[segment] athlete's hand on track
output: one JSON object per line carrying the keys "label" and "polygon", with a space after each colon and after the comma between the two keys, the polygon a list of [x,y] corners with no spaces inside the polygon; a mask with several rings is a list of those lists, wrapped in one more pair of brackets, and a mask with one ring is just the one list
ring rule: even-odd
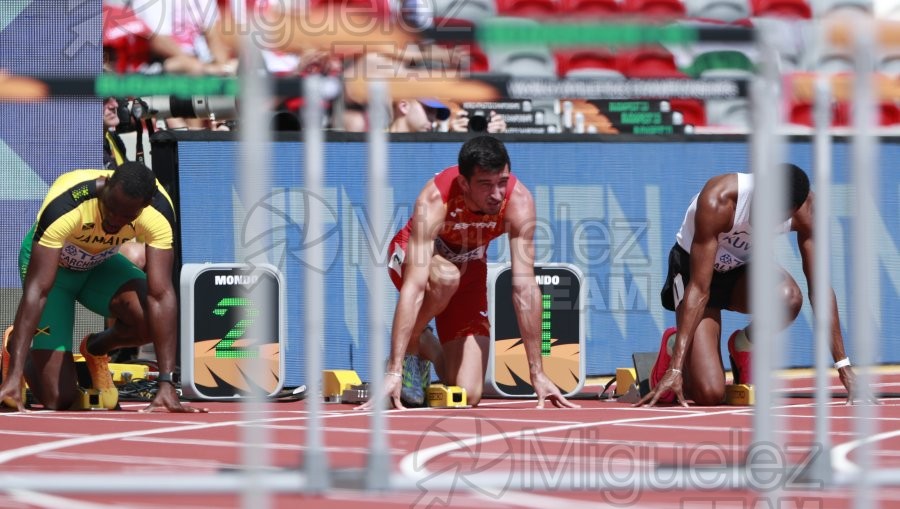
{"label": "athlete's hand on track", "polygon": [[638,402],[634,404],[635,407],[646,406],[651,407],[656,405],[661,395],[670,390],[675,394],[677,402],[683,407],[689,407],[683,395],[683,379],[680,371],[669,369],[655,387]]}
{"label": "athlete's hand on track", "polygon": [[30,410],[26,409],[22,397],[22,391],[21,378],[18,380],[4,380],[2,384],[0,384],[0,402],[7,408],[20,412],[30,412]]}
{"label": "athlete's hand on track", "polygon": [[173,385],[167,382],[159,383],[159,387],[156,395],[150,404],[138,412],[145,413],[150,413],[158,411],[165,411],[173,413],[207,413],[209,409],[183,405],[180,401]]}
{"label": "athlete's hand on track", "polygon": [[372,410],[375,404],[383,401],[385,397],[390,397],[391,402],[393,409],[405,409],[401,401],[400,395],[401,393],[402,378],[392,374],[386,374],[385,377],[381,395],[372,395],[368,401],[354,408],[356,410]]}
{"label": "athlete's hand on track", "polygon": [[556,386],[548,379],[543,371],[531,375],[532,384],[538,399],[537,408],[544,408],[545,400],[550,400],[557,408],[580,408],[580,405],[570,402],[564,397]]}
{"label": "athlete's hand on track", "polygon": [[848,398],[846,404],[851,405],[856,403],[871,404],[881,404],[868,387],[861,387],[851,366],[845,366],[838,370],[839,377],[848,392]]}

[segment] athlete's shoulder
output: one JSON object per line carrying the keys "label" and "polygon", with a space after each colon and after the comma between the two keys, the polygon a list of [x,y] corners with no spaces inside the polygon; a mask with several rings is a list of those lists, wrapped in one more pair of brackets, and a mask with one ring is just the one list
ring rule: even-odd
{"label": "athlete's shoulder", "polygon": [[697,197],[697,217],[703,217],[706,222],[715,217],[722,216],[723,222],[727,216],[729,222],[734,215],[735,208],[738,200],[739,178],[740,173],[724,173],[710,178]]}
{"label": "athlete's shoulder", "polygon": [[71,186],[84,181],[95,180],[101,177],[107,177],[111,175],[114,170],[104,169],[76,169],[64,173],[57,177],[52,186]]}
{"label": "athlete's shoulder", "polygon": [[460,174],[458,165],[454,165],[446,168],[440,172],[436,174],[432,180],[434,186],[439,192],[441,197],[444,201],[448,200],[454,189],[457,184],[457,178]]}

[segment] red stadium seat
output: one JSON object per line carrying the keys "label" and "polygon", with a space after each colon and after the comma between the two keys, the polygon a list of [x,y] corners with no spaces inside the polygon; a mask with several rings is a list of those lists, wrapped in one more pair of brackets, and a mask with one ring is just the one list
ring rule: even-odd
{"label": "red stadium seat", "polygon": [[633,78],[684,78],[688,77],[677,68],[673,55],[667,50],[661,46],[650,46],[641,48],[620,50],[617,54],[618,67],[625,76]]}
{"label": "red stadium seat", "polygon": [[695,126],[703,126],[707,125],[705,106],[702,101],[694,99],[668,99],[671,106],[672,111],[680,112],[683,116],[684,120],[684,124],[689,124]]}
{"label": "red stadium seat", "polygon": [[761,17],[776,17],[791,18],[810,19],[812,15],[811,7],[806,0],[752,0],[752,11],[754,16]]}
{"label": "red stadium seat", "polygon": [[561,10],[561,5],[558,0],[496,0],[497,14],[503,16],[511,16],[531,18],[541,18],[549,16],[556,16]]}
{"label": "red stadium seat", "polygon": [[[814,108],[812,104],[798,102],[790,104],[789,119],[790,123],[800,125],[813,126]],[[851,127],[853,122],[851,105],[847,102],[838,102],[833,104],[832,111],[832,127]],[[890,103],[882,103],[878,106],[879,126],[888,126],[900,124],[900,110],[897,105]]]}
{"label": "red stadium seat", "polygon": [[625,0],[623,4],[623,11],[627,13],[648,17],[661,17],[682,18],[686,17],[686,8],[683,0]]}
{"label": "red stadium seat", "polygon": [[560,10],[565,16],[584,18],[596,18],[619,15],[621,11],[620,3],[616,0],[561,0],[561,5]]}
{"label": "red stadium seat", "polygon": [[554,55],[557,66],[557,73],[559,77],[565,77],[573,72],[587,70],[608,71],[610,75],[617,74],[621,75],[618,65],[618,61],[616,55],[611,51],[599,48],[594,48],[586,49],[562,50],[554,51]]}

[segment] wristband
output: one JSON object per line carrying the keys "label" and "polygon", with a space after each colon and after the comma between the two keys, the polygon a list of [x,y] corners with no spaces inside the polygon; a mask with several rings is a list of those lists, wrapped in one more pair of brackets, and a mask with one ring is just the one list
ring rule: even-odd
{"label": "wristband", "polygon": [[671,368],[667,371],[671,371],[680,375],[681,373],[682,375],[682,370],[675,368]]}
{"label": "wristband", "polygon": [[851,366],[851,363],[848,357],[844,357],[844,358],[834,363],[834,369],[838,369]]}
{"label": "wristband", "polygon": [[401,372],[389,371],[385,373],[385,374],[389,376],[393,376],[398,378],[402,378],[402,374]]}
{"label": "wristband", "polygon": [[160,373],[155,380],[159,383],[164,383],[162,382],[168,383],[175,386],[174,376],[174,372],[169,372],[165,373]]}

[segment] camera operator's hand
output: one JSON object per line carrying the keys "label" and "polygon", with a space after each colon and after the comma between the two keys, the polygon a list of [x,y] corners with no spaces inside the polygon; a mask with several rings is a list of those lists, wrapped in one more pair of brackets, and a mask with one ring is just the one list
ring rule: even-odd
{"label": "camera operator's hand", "polygon": [[489,117],[487,128],[487,133],[502,133],[506,131],[507,127],[505,120],[502,115],[498,114],[494,111],[491,111]]}
{"label": "camera operator's hand", "polygon": [[231,61],[227,62],[211,62],[203,65],[203,74],[217,76],[232,76],[236,74],[237,70],[237,65],[236,61]]}
{"label": "camera operator's hand", "polygon": [[450,120],[449,125],[449,132],[468,132],[469,119],[467,110],[460,109],[456,113]]}

